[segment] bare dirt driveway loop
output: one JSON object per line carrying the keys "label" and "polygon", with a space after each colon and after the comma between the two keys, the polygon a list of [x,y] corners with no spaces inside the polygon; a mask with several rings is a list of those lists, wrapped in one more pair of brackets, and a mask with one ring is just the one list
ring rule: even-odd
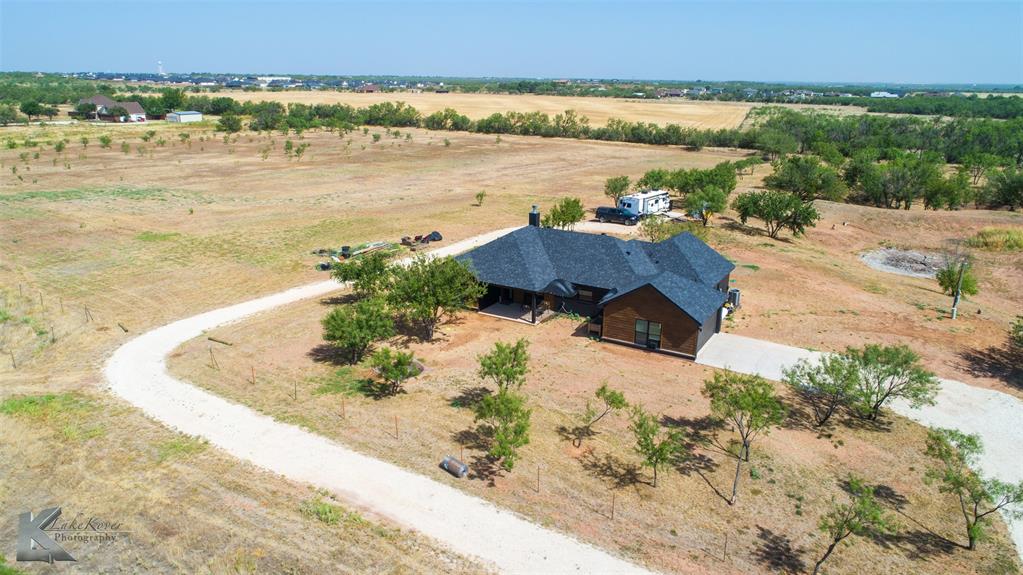
{"label": "bare dirt driveway loop", "polygon": [[[979,464],[982,475],[1013,483],[1023,482],[1023,465],[1018,456],[1018,447],[1023,437],[1019,422],[1023,421],[1023,401],[998,391],[971,386],[958,381],[942,379],[935,405],[914,409],[906,401],[895,401],[890,405],[894,411],[927,426],[951,428],[981,436],[985,450]],[[784,369],[803,359],[815,362],[823,353],[731,334],[720,333],[714,336],[701,351],[697,362],[711,367],[724,368],[743,373],[760,375],[768,379],[782,380]],[[1018,554],[1023,558],[1023,520],[1014,521],[1005,517]]]}
{"label": "bare dirt driveway loop", "polygon": [[[513,513],[439,482],[358,453],[322,437],[271,418],[169,376],[165,357],[181,344],[211,329],[282,305],[336,291],[341,286],[330,279],[180,320],[136,337],[117,349],[106,364],[105,374],[110,390],[153,418],[184,433],[201,437],[231,454],[289,478],[329,490],[362,507],[430,536],[463,555],[474,556],[504,573],[645,573],[649,571],[573,538],[535,524]],[[517,229],[509,228],[478,236],[435,251],[430,255],[454,255]]]}

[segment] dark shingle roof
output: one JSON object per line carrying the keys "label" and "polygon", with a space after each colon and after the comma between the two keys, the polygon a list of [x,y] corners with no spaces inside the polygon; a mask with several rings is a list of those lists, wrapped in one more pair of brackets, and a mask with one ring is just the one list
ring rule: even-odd
{"label": "dark shingle roof", "polygon": [[477,277],[483,282],[538,292],[552,291],[548,287],[556,281],[610,290],[601,305],[645,285],[651,285],[696,321],[702,323],[720,308],[727,296],[715,287],[735,266],[692,234],[684,233],[658,243],[635,240],[622,240],[609,236],[526,226],[461,255],[457,259],[470,263]]}

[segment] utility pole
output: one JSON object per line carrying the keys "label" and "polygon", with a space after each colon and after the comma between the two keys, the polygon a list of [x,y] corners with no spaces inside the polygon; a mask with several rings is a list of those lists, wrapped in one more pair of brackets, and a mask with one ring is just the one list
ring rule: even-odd
{"label": "utility pole", "polygon": [[957,308],[960,300],[963,280],[967,263],[964,258],[960,263],[956,287],[951,312],[951,319],[957,319]]}

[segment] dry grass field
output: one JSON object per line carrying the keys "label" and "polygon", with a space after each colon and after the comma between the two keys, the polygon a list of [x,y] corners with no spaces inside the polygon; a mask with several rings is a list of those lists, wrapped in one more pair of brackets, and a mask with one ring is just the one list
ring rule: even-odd
{"label": "dry grass field", "polygon": [[225,91],[217,94],[231,97],[239,101],[278,101],[284,103],[325,104],[341,103],[364,108],[374,103],[403,100],[424,114],[451,108],[473,119],[480,119],[492,114],[511,111],[526,112],[543,112],[552,116],[571,109],[588,118],[593,125],[604,125],[611,118],[662,124],[674,123],[684,126],[706,129],[735,128],[742,123],[752,105],[744,103],[722,102],[703,102],[680,100],[654,100],[563,96],[452,93],[445,94],[404,92],[400,93],[369,93],[310,91],[255,92]]}
{"label": "dry grass field", "polygon": [[[100,369],[110,351],[133,335],[181,317],[320,278],[309,250],[438,229],[451,241],[521,219],[531,203],[545,203],[560,194],[600,187],[607,170],[637,174],[652,167],[679,161],[710,166],[739,153],[690,154],[663,148],[505,137],[499,145],[493,137],[414,131],[411,139],[386,137],[374,145],[372,135],[312,133],[297,141],[311,144],[301,160],[287,160],[282,150],[285,138],[242,135],[229,145],[201,126],[179,127],[156,123],[146,126],[86,126],[6,129],[0,135],[20,145],[0,152],[0,307],[5,315],[0,325],[0,400],[64,393],[89,405],[88,409],[45,408],[40,416],[0,412],[0,467],[17,471],[0,475],[0,508],[5,516],[53,504],[123,520],[132,532],[131,543],[80,549],[80,560],[69,572],[127,571],[166,572],[448,572],[454,559],[425,541],[397,534],[385,521],[365,523],[354,517],[328,527],[300,510],[319,495],[211,451],[189,451],[160,462],[161,446],[187,442],[104,394]],[[328,555],[308,553],[304,530],[333,549]],[[489,195],[484,211],[471,206],[476,191],[486,188]],[[0,540],[13,541],[15,522],[0,524]],[[100,148],[100,135],[113,137],[110,149]],[[59,154],[52,144],[63,137],[70,140]],[[48,145],[21,147],[28,138]],[[467,572],[480,568],[457,558]]]}
{"label": "dry grass field", "polygon": [[[7,128],[0,135],[19,147],[0,149],[0,308],[8,316],[0,325],[0,402],[24,395],[72,394],[35,414],[0,412],[0,466],[18,471],[0,476],[0,509],[7,515],[52,503],[119,517],[133,533],[131,545],[90,549],[71,571],[309,572],[346,571],[439,572],[461,560],[378,519],[350,516],[330,526],[301,511],[321,495],[203,448],[154,424],[104,393],[100,369],[109,352],[133,335],[179,318],[321,278],[310,250],[440,230],[448,241],[523,222],[529,207],[566,195],[580,196],[589,208],[602,204],[603,179],[620,173],[636,177],[652,167],[707,167],[744,154],[730,149],[695,152],[639,145],[409,130],[394,136],[379,128],[347,134],[309,131],[303,137],[242,133],[225,141],[208,126],[147,125]],[[536,432],[520,468],[493,481],[462,481],[462,487],[653,566],[670,570],[777,571],[811,563],[819,548],[812,522],[847,470],[871,473],[903,497],[903,538],[886,547],[864,542],[840,551],[851,571],[879,562],[892,572],[987,571],[1016,564],[1001,530],[969,566],[965,552],[940,545],[927,529],[959,541],[959,529],[948,500],[920,484],[922,427],[896,418],[888,431],[839,426],[829,440],[792,425],[769,437],[753,457],[761,479],[746,481],[741,505],[731,510],[712,494],[726,485],[728,462],[712,451],[704,475],[674,473],[656,490],[640,481],[619,489],[621,507],[613,522],[605,518],[610,489],[636,462],[617,419],[579,451],[557,434],[605,377],[647,408],[692,427],[707,410],[697,390],[705,371],[686,362],[566,336],[575,326],[560,320],[536,329],[473,316],[445,329],[440,343],[412,345],[431,368],[404,396],[378,401],[351,395],[347,420],[339,419],[338,367],[313,361],[324,304],[307,301],[224,329],[220,335],[237,344],[219,355],[223,370],[204,368],[207,347],[192,341],[172,360],[173,370],[217,392],[423,473],[434,473],[437,457],[455,449],[472,416],[449,402],[474,382],[472,359],[496,339],[533,338],[534,370],[528,390],[535,403]],[[978,253],[982,294],[965,302],[960,320],[943,319],[948,302],[931,281],[876,272],[858,261],[858,252],[881,244],[935,250],[947,236],[966,236],[985,226],[1023,226],[1017,214],[974,211],[905,213],[826,203],[823,222],[803,239],[774,241],[723,216],[715,222],[711,242],[737,263],[736,286],[744,290],[744,307],[725,330],[820,349],[836,349],[866,341],[897,341],[912,344],[938,374],[1022,395],[978,351],[996,353],[1014,310],[1023,309],[1021,255]],[[329,557],[304,552],[295,524],[336,549]],[[300,160],[284,156],[285,140],[310,144]],[[398,415],[406,442],[388,438],[390,416]],[[740,182],[740,191],[758,184],[768,166]],[[0,525],[0,539],[13,540],[14,525]],[[720,541],[726,531],[734,536],[726,559]],[[480,189],[489,192],[482,208],[472,205]],[[255,387],[238,374],[257,368]],[[542,473],[540,493],[532,491],[538,462]],[[616,367],[598,374],[599,358]],[[110,148],[99,147],[104,133],[114,138]],[[63,153],[52,144],[66,137]],[[26,138],[45,145],[24,147]]]}

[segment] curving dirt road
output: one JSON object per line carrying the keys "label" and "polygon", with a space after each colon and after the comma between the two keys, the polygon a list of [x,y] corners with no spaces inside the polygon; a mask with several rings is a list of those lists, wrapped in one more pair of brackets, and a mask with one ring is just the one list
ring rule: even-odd
{"label": "curving dirt road", "polygon": [[[320,436],[280,422],[169,376],[164,359],[178,346],[212,328],[289,303],[335,291],[341,286],[330,279],[180,320],[136,337],[116,350],[104,368],[110,390],[161,423],[187,434],[198,436],[233,455],[291,479],[324,488],[356,504],[430,536],[463,555],[475,557],[504,573],[645,573],[649,571],[561,533],[541,527],[520,516],[434,480],[360,454]],[[488,233],[436,250],[431,255],[454,255],[516,229],[511,228]]]}

